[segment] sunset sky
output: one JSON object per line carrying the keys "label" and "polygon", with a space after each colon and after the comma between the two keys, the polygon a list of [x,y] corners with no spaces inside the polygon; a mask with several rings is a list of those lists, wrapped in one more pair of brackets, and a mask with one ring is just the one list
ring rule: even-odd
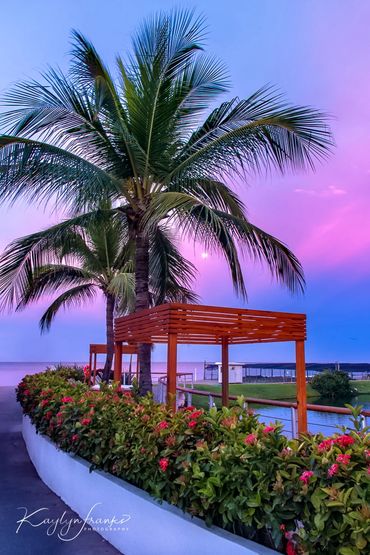
{"label": "sunset sky", "polygon": [[[200,270],[196,288],[204,303],[265,309],[305,312],[308,317],[307,359],[312,362],[331,361],[370,361],[370,35],[368,27],[370,19],[370,3],[365,0],[352,2],[345,0],[231,0],[224,2],[197,0],[196,8],[206,16],[209,26],[208,50],[221,58],[229,68],[233,86],[229,96],[246,97],[266,83],[277,85],[293,103],[310,105],[331,114],[336,147],[331,159],[317,167],[316,173],[262,177],[246,183],[235,181],[234,187],[246,204],[251,221],[288,244],[302,262],[306,273],[307,290],[304,296],[294,297],[271,280],[267,272],[244,259],[249,298],[247,303],[234,296],[225,264],[215,256],[201,257],[202,248],[186,245],[185,250]],[[145,1],[127,3],[122,0],[53,0],[22,0],[2,6],[0,42],[1,57],[0,88],[4,92],[13,82],[26,77],[34,77],[49,64],[67,69],[71,28],[77,28],[89,37],[105,60],[112,64],[116,53],[126,53],[131,35],[142,18],[156,9],[167,9],[177,5],[193,7],[195,2]],[[104,310],[101,301],[78,311],[60,314],[48,335],[40,336],[38,321],[47,304],[43,302],[17,315],[0,315],[0,361],[80,361],[86,359],[89,342],[104,342]],[[3,205],[0,209],[0,250],[12,239],[44,227],[62,216],[19,204],[11,208]],[[292,345],[276,345],[232,348],[231,357],[249,361],[292,360]],[[219,354],[215,349],[183,347],[179,356],[184,360],[219,359]],[[158,360],[164,360],[164,349],[157,349],[154,356]]]}

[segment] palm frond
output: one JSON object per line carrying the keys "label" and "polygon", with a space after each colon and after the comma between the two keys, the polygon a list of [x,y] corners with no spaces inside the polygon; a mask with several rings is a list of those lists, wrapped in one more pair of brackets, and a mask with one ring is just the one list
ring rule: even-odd
{"label": "palm frond", "polygon": [[163,225],[157,227],[151,235],[150,241],[149,262],[150,288],[153,301],[153,304],[161,304],[165,302],[177,302],[181,301],[192,302],[196,302],[200,299],[191,289],[195,279],[196,269],[193,264],[186,260],[182,255],[176,244],[173,234]]}
{"label": "palm frond", "polygon": [[123,268],[121,272],[115,274],[110,280],[107,290],[109,293],[113,294],[116,300],[116,312],[119,316],[133,311],[135,304],[135,277],[133,272],[123,270],[128,270],[131,268]]}
{"label": "palm frond", "polygon": [[68,288],[72,286],[86,285],[87,284],[93,286],[95,278],[94,274],[83,269],[65,264],[52,264],[36,268],[31,277],[27,285],[22,292],[18,299],[16,310],[22,310],[31,303],[39,300],[44,295],[53,294],[62,289]]}
{"label": "palm frond", "polygon": [[0,309],[10,308],[18,303],[37,269],[52,264],[70,261],[78,261],[87,268],[101,272],[98,259],[86,241],[86,231],[91,227],[96,227],[106,223],[107,219],[116,217],[125,222],[115,210],[106,209],[84,214],[67,220],[36,233],[18,239],[9,244],[0,257]]}
{"label": "palm frond", "polygon": [[207,171],[209,176],[232,175],[241,171],[256,172],[273,167],[282,172],[287,169],[314,167],[315,161],[325,158],[333,144],[327,116],[317,110],[308,107],[289,105],[283,96],[270,87],[264,87],[245,100],[235,99],[224,103],[214,110],[199,129],[194,132],[179,154],[167,179],[182,175],[194,175]]}
{"label": "palm frond", "polygon": [[60,309],[62,308],[67,309],[71,307],[78,307],[82,306],[87,302],[91,302],[94,298],[96,294],[95,286],[88,284],[87,284],[74,287],[64,292],[56,299],[53,302],[48,308],[40,320],[40,327],[42,332],[49,330],[51,325]]}
{"label": "palm frond", "polygon": [[31,204],[37,202],[44,205],[52,201],[57,206],[68,208],[74,212],[87,210],[107,198],[121,198],[123,194],[121,183],[114,179],[104,171],[82,158],[57,147],[39,141],[9,136],[0,136],[0,201],[13,203],[20,198],[24,199]]}

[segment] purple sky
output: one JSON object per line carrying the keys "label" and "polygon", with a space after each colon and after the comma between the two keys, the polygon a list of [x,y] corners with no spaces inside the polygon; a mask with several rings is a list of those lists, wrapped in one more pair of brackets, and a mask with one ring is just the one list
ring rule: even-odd
{"label": "purple sky", "polygon": [[[232,0],[226,3],[197,0],[197,8],[207,16],[210,31],[208,49],[223,59],[230,69],[233,85],[230,95],[246,96],[266,83],[277,84],[292,102],[312,105],[330,113],[337,146],[333,156],[314,173],[260,178],[246,184],[239,182],[234,185],[247,206],[250,219],[288,244],[304,264],[308,287],[304,297],[293,297],[273,282],[264,270],[245,260],[249,297],[247,307],[306,312],[308,316],[307,358],[312,361],[370,361],[370,35],[368,31],[370,3],[364,0],[353,3],[342,0],[285,1],[281,0]],[[167,1],[128,3],[122,1],[68,0],[49,2],[30,0],[16,10],[11,3],[2,9],[0,90],[6,90],[13,81],[35,75],[49,64],[68,68],[69,33],[71,28],[77,28],[89,37],[106,60],[113,62],[115,53],[127,51],[130,36],[142,17],[156,9],[172,7],[179,4]],[[49,334],[40,337],[38,320],[46,305],[42,303],[20,314],[0,316],[0,361],[85,360],[89,342],[104,341],[104,314],[102,304],[98,303],[83,310],[61,314]],[[216,258],[201,259],[201,250],[186,247],[200,271],[197,289],[206,304],[244,306],[233,294],[224,263]],[[17,236],[32,232],[58,218],[19,204],[11,209],[0,207],[0,249]],[[292,358],[292,345],[234,347],[230,356],[244,360],[287,360]],[[218,359],[220,354],[215,349],[183,347],[180,356],[185,360]],[[156,349],[156,360],[163,360],[163,349]],[[195,4],[183,2],[186,7]]]}

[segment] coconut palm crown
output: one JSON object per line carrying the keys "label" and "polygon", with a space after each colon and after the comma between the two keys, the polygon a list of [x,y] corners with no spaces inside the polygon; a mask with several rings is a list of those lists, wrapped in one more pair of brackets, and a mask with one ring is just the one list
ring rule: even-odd
{"label": "coconut palm crown", "polygon": [[[98,210],[70,219],[39,232],[14,240],[5,250],[0,259],[0,308],[14,307],[19,311],[46,295],[56,296],[41,318],[40,325],[42,331],[48,330],[58,312],[63,308],[78,307],[94,300],[99,289],[103,295],[106,308],[106,334],[107,354],[103,377],[106,382],[110,376],[114,351],[114,334],[113,329],[114,315],[121,315],[131,311],[134,306],[134,268],[132,264],[134,245],[130,238],[125,220],[118,214],[112,214],[109,203],[105,203]],[[150,275],[149,285],[151,304],[160,304],[166,301],[197,302],[197,297],[189,288],[195,276],[195,268],[182,257],[169,231],[163,225],[157,227],[150,239],[149,259]]]}
{"label": "coconut palm crown", "polygon": [[[249,221],[243,204],[233,190],[233,180],[276,168],[280,171],[311,168],[329,152],[332,141],[325,115],[309,107],[291,105],[274,88],[264,87],[245,99],[233,98],[216,105],[217,97],[229,91],[229,78],[224,65],[204,52],[205,26],[203,20],[190,11],[177,10],[168,14],[161,13],[146,20],[133,38],[131,51],[125,59],[117,56],[114,76],[94,47],[81,33],[74,31],[71,69],[66,75],[58,69],[51,69],[44,73],[41,80],[20,83],[7,94],[5,100],[9,108],[0,122],[6,134],[0,137],[0,200],[12,202],[21,198],[33,203],[53,203],[75,213],[93,210],[102,198],[108,197],[113,204],[112,213],[118,212],[126,219],[130,235],[135,242],[135,283],[136,311],[150,306],[149,279],[149,237],[153,228],[163,221],[177,229],[182,237],[200,242],[209,251],[218,251],[226,258],[236,292],[244,296],[246,292],[239,252],[245,252],[253,259],[265,261],[273,276],[293,292],[303,290],[304,284],[303,271],[297,259],[284,244]],[[140,345],[140,387],[143,394],[151,389],[150,366],[150,345]]]}

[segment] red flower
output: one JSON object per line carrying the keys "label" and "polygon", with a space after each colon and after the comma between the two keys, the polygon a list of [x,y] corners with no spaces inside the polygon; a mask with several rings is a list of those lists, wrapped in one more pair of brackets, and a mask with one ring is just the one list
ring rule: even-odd
{"label": "red flower", "polygon": [[86,378],[90,376],[90,367],[88,364],[83,367],[83,371],[84,375]]}
{"label": "red flower", "polygon": [[189,421],[188,426],[190,428],[192,428],[196,426],[197,424],[198,423],[194,420],[190,420],[192,421]]}
{"label": "red flower", "polygon": [[91,419],[89,418],[84,418],[81,420],[81,424],[85,426],[89,425],[91,423]]}
{"label": "red flower", "polygon": [[366,458],[370,458],[370,451],[368,448],[364,453]]}
{"label": "red flower", "polygon": [[268,434],[275,431],[275,427],[273,426],[266,426],[263,430],[263,434],[267,435]]}
{"label": "red flower", "polygon": [[169,464],[169,459],[167,458],[161,458],[159,461],[159,466],[162,472],[166,472],[167,469]]}
{"label": "red flower", "polygon": [[367,469],[367,474],[370,475],[370,466],[368,466]]}
{"label": "red flower", "polygon": [[48,420],[50,420],[53,414],[52,411],[48,411],[47,413],[46,411],[45,418]]}
{"label": "red flower", "polygon": [[244,443],[248,445],[254,444],[257,440],[257,436],[254,434],[252,433],[248,435],[244,438]]}
{"label": "red flower", "polygon": [[336,444],[340,445],[339,446],[344,448],[351,445],[355,442],[354,438],[348,435],[343,435],[341,436],[340,436],[334,440]]}
{"label": "red flower", "polygon": [[334,442],[334,440],[332,439],[329,439],[322,441],[318,446],[319,451],[325,451],[329,450],[332,446]]}
{"label": "red flower", "polygon": [[339,465],[337,464],[332,464],[329,469],[328,472],[328,477],[332,477],[337,474],[339,469]]}
{"label": "red flower", "polygon": [[155,428],[156,430],[157,431],[168,428],[168,423],[166,421],[163,421],[159,422]]}
{"label": "red flower", "polygon": [[26,395],[26,396],[30,394],[30,392],[27,388],[26,390],[24,390],[23,394]]}
{"label": "red flower", "polygon": [[80,439],[79,438],[78,434],[73,434],[71,440],[72,438],[72,442],[76,442]]}
{"label": "red flower", "polygon": [[336,459],[336,462],[344,465],[348,465],[350,461],[351,457],[351,455],[347,454],[339,454]]}
{"label": "red flower", "polygon": [[186,411],[190,411],[191,412],[195,410],[195,407],[193,406],[189,406],[187,407],[186,407],[182,410]]}
{"label": "red flower", "polygon": [[49,404],[49,400],[45,399],[41,401],[40,404],[41,407],[44,407]]}
{"label": "red flower", "polygon": [[195,411],[190,414],[190,418],[195,419],[202,415],[202,410],[198,410],[196,411]]}
{"label": "red flower", "polygon": [[73,402],[73,398],[69,396],[64,396],[61,400],[62,403],[68,403]]}
{"label": "red flower", "polygon": [[288,542],[287,544],[286,551],[286,555],[297,555],[297,552],[295,548],[293,543],[292,542]]}
{"label": "red flower", "polygon": [[308,481],[309,483],[311,477],[314,475],[313,471],[304,471],[299,478],[299,480],[303,482],[304,484],[308,484]]}

